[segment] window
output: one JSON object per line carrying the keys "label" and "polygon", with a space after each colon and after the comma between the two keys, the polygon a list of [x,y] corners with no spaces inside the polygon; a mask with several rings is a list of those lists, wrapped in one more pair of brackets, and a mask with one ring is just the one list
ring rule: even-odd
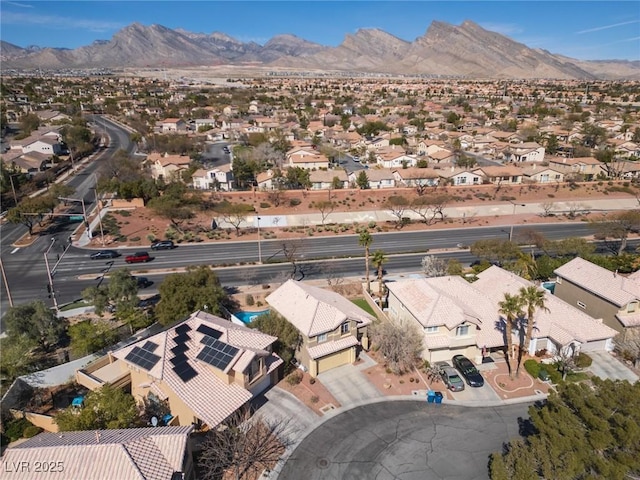
{"label": "window", "polygon": [[428,326],[430,327],[426,327],[425,330],[426,333],[436,333],[438,331],[438,327],[436,326]]}
{"label": "window", "polygon": [[350,329],[349,323],[347,322],[346,322],[342,324],[340,328],[341,334],[345,334],[349,333]]}
{"label": "window", "polygon": [[577,305],[581,308],[585,309],[586,308],[586,304],[580,301],[577,301]]}
{"label": "window", "polygon": [[469,325],[461,325],[456,328],[456,336],[467,336],[469,333]]}
{"label": "window", "polygon": [[317,342],[320,343],[327,341],[328,337],[326,333],[324,333],[319,335],[315,338],[317,338]]}
{"label": "window", "polygon": [[638,306],[638,302],[630,302],[627,307],[627,313],[631,313],[635,312]]}
{"label": "window", "polygon": [[262,359],[260,359],[254,358],[250,365],[248,369],[248,377],[249,382],[253,382],[258,375],[260,374],[262,365]]}

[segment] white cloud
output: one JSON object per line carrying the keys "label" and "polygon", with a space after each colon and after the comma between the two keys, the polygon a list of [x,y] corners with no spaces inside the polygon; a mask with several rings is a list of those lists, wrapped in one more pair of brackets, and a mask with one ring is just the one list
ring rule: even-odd
{"label": "white cloud", "polygon": [[14,2],[8,1],[6,2],[2,2],[5,3],[8,5],[24,8],[34,8],[34,6],[32,5]]}
{"label": "white cloud", "polygon": [[45,25],[51,28],[58,28],[67,30],[76,29],[88,30],[95,32],[106,32],[123,28],[124,24],[117,22],[104,21],[100,20],[72,18],[53,15],[35,15],[26,13],[8,12],[3,12],[1,20],[2,24],[25,25]]}
{"label": "white cloud", "polygon": [[636,23],[640,22],[639,20],[633,20],[631,21],[621,22],[619,23],[602,26],[584,30],[576,32],[576,34],[581,34],[590,33],[622,26]]}

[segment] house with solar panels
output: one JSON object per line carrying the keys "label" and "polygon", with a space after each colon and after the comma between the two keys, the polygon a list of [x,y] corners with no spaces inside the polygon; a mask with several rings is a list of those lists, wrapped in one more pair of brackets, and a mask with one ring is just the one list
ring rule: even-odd
{"label": "house with solar panels", "polygon": [[170,425],[192,425],[213,428],[260,393],[280,380],[282,359],[272,352],[272,345],[278,338],[198,310],[185,320],[162,332],[108,354],[99,360],[76,372],[76,379],[78,383],[94,390],[107,383],[130,390],[133,396],[140,401],[145,397],[168,402],[172,418],[166,422]]}

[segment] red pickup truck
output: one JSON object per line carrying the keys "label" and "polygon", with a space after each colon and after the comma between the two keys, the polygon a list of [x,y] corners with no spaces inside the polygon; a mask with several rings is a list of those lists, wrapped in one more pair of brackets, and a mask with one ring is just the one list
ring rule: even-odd
{"label": "red pickup truck", "polygon": [[125,261],[125,262],[129,264],[132,263],[140,263],[147,262],[151,260],[151,258],[148,253],[149,252],[137,252],[133,254],[126,256]]}

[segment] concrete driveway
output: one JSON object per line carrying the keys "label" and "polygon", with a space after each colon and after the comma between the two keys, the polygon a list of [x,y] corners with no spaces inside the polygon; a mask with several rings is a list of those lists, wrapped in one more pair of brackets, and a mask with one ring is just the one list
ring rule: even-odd
{"label": "concrete driveway", "polygon": [[470,409],[449,404],[429,404],[424,401],[405,401],[381,402],[360,406],[329,418],[306,437],[288,458],[278,473],[274,473],[272,478],[283,480],[358,480],[366,479],[441,480],[447,479],[484,480],[489,478],[487,466],[490,453],[501,450],[503,443],[519,436],[518,417],[528,418],[528,404],[522,404],[485,408]]}
{"label": "concrete driveway", "polygon": [[308,431],[311,425],[318,421],[320,417],[312,410],[290,393],[276,386],[274,386],[266,392],[258,396],[252,403],[257,410],[256,414],[261,415],[266,420],[279,421],[283,419],[291,419],[287,433],[293,440],[297,440],[299,436]]}
{"label": "concrete driveway", "polygon": [[627,380],[631,383],[635,382],[640,378],[636,374],[608,352],[588,352],[588,354],[593,360],[592,365],[587,369],[595,375],[603,379],[620,380]]}
{"label": "concrete driveway", "polygon": [[500,397],[487,381],[483,387],[471,387],[465,383],[465,390],[458,392],[450,392],[455,400],[462,404],[471,406],[472,405],[480,406],[487,405],[493,405],[502,399]]}
{"label": "concrete driveway", "polygon": [[372,400],[383,396],[372,383],[371,384],[361,370],[369,366],[366,360],[364,364],[354,365],[349,364],[338,367],[318,375],[318,379],[329,391],[343,407],[367,400]]}

